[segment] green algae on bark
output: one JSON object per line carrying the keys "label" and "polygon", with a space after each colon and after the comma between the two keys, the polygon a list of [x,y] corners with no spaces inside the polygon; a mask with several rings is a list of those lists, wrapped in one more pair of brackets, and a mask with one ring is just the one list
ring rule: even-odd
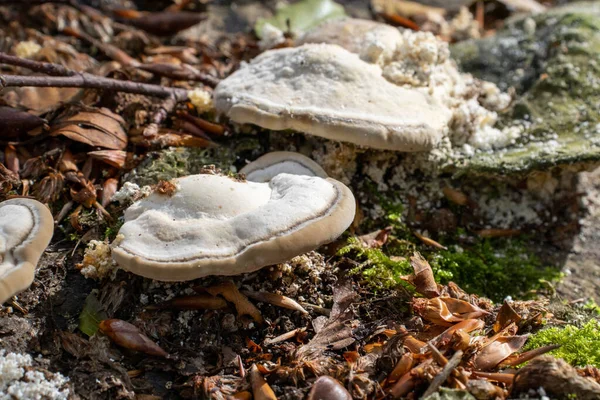
{"label": "green algae on bark", "polygon": [[575,164],[581,168],[600,161],[600,2],[591,2],[562,7],[539,15],[514,19],[507,22],[507,26],[493,37],[463,42],[453,46],[452,53],[463,69],[478,78],[494,82],[502,89],[516,88],[517,99],[507,112],[501,116],[500,126],[523,125],[524,133],[515,145],[490,153],[481,153],[472,157],[464,167],[466,172],[497,173],[522,173],[534,170],[547,169],[553,166]]}

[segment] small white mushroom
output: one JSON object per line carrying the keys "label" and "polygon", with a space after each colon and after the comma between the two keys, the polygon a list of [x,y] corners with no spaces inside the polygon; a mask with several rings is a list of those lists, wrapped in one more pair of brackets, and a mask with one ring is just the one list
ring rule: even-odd
{"label": "small white mushroom", "polygon": [[27,289],[34,280],[35,269],[40,257],[48,245],[53,235],[54,223],[50,210],[43,204],[35,200],[24,198],[16,198],[0,203],[0,254],[2,258],[0,264],[0,305],[13,296]]}
{"label": "small white mushroom", "polygon": [[321,166],[311,159],[299,153],[283,151],[267,153],[244,167],[239,172],[245,175],[248,181],[259,182],[267,182],[280,173],[284,173],[296,175],[315,176],[322,178],[327,178],[328,176]]}
{"label": "small white mushroom", "polygon": [[389,25],[370,20],[350,18],[343,18],[326,21],[305,34],[297,40],[296,44],[300,45],[308,43],[325,43],[338,45],[353,53],[359,54],[361,59],[368,62],[382,65],[390,61],[393,57],[398,45],[402,43],[402,36],[399,30]]}
{"label": "small white mushroom", "polygon": [[336,239],[352,222],[355,212],[355,200],[350,190],[344,184],[329,178],[309,177],[282,173],[276,176],[267,183],[243,181],[220,175],[195,175],[172,180],[177,190],[170,196],[155,192],[131,206],[125,213],[125,222],[112,246],[113,259],[123,268],[141,276],[164,281],[186,281],[209,275],[232,275],[254,271],[262,267],[284,261]]}
{"label": "small white mushroom", "polygon": [[322,44],[307,44],[299,47],[266,51],[221,82],[214,91],[214,101],[217,110],[236,122],[255,124],[268,129],[277,130],[292,129],[334,140],[348,142],[372,148],[405,151],[421,151],[430,149],[438,143],[446,131],[451,114],[447,108],[424,90],[401,87],[386,81],[379,66],[364,62],[356,55],[336,45]]}

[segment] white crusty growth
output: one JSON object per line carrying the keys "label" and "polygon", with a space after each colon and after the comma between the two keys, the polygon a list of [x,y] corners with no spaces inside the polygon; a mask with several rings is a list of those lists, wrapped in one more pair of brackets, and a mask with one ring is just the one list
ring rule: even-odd
{"label": "white crusty growth", "polygon": [[238,123],[252,123],[268,129],[277,130],[292,129],[338,141],[345,141],[372,148],[406,151],[420,151],[430,149],[436,145],[445,133],[451,115],[448,109],[424,90],[401,87],[388,82],[377,65],[367,63],[354,54],[336,45],[322,44],[307,44],[300,47],[266,51],[221,82],[214,91],[214,100],[216,109]]}
{"label": "white crusty growth", "polygon": [[34,279],[35,269],[40,257],[52,238],[54,226],[53,218],[49,209],[43,204],[35,200],[23,198],[18,198],[5,201],[0,204],[0,304],[29,287]]}
{"label": "white crusty growth", "polygon": [[266,153],[256,160],[248,164],[240,170],[240,173],[245,175],[247,180],[255,182],[267,182],[279,174],[284,173],[296,175],[315,176],[323,178],[327,178],[328,176],[321,166],[311,159],[299,153],[283,151]]}
{"label": "white crusty growth", "polygon": [[125,222],[112,246],[114,260],[123,268],[142,276],[165,281],[185,281],[209,275],[232,275],[254,271],[265,266],[285,261],[335,239],[351,224],[355,211],[355,200],[349,189],[336,180],[286,174],[279,174],[267,183],[241,181],[218,175],[195,175],[172,180],[178,189],[170,196],[156,192],[131,206],[125,213]]}

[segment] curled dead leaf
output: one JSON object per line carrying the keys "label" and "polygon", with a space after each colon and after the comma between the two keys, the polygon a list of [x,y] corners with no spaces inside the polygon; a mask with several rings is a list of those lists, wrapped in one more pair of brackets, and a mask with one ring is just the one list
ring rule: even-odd
{"label": "curled dead leaf", "polygon": [[139,331],[137,327],[125,321],[117,319],[108,319],[100,322],[99,329],[112,340],[116,344],[125,348],[145,353],[150,355],[162,357],[168,357],[168,353],[145,335]]}
{"label": "curled dead leaf", "polygon": [[439,297],[440,293],[437,283],[435,281],[431,267],[425,258],[423,258],[420,253],[416,252],[410,258],[411,265],[414,271],[414,275],[410,279],[411,283],[414,285],[417,292],[429,298]]}
{"label": "curled dead leaf", "polygon": [[443,326],[450,326],[455,323],[468,319],[479,318],[490,313],[480,308],[465,301],[447,297],[438,297],[431,299],[421,299],[419,298],[413,299],[413,306],[416,312],[427,321]]}
{"label": "curled dead leaf", "polygon": [[65,136],[72,140],[90,145],[116,150],[123,150],[127,145],[127,135],[124,129],[125,123],[122,117],[105,108],[102,108],[91,111],[82,111],[72,115],[60,117],[52,123],[51,132],[52,136]]}
{"label": "curled dead leaf", "polygon": [[505,301],[498,312],[495,323],[494,322],[493,328],[494,332],[498,332],[503,329],[507,326],[512,323],[518,324],[522,319],[519,314],[515,311],[509,303]]}
{"label": "curled dead leaf", "polygon": [[255,364],[253,364],[249,372],[250,380],[252,388],[253,395],[255,400],[277,400],[275,394],[271,388],[265,380]]}
{"label": "curled dead leaf", "polygon": [[114,167],[120,169],[124,167],[127,161],[128,155],[126,151],[120,150],[101,150],[95,151],[88,152],[88,155],[93,158],[104,162],[109,165]]}
{"label": "curled dead leaf", "polygon": [[508,357],[522,348],[528,337],[524,335],[522,336],[503,336],[499,337],[493,342],[484,347],[476,356],[473,361],[474,367],[478,370],[484,371],[489,370],[495,367]]}

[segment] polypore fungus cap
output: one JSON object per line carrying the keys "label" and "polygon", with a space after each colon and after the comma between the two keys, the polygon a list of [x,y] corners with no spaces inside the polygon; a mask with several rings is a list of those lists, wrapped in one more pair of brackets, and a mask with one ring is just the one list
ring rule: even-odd
{"label": "polypore fungus cap", "polygon": [[398,44],[402,43],[402,36],[399,30],[389,25],[370,20],[350,18],[344,18],[326,21],[308,32],[298,39],[296,43],[300,45],[308,43],[325,43],[338,45],[353,53],[359,54],[361,59],[365,61],[378,64],[382,64],[392,59]]}
{"label": "polypore fungus cap", "polygon": [[307,44],[300,47],[266,51],[221,82],[214,91],[215,108],[238,123],[252,123],[268,129],[277,130],[292,129],[338,141],[350,142],[371,148],[405,151],[415,151],[428,150],[439,142],[446,130],[451,115],[449,110],[424,90],[400,87],[387,81],[378,66],[363,61],[356,55],[336,45],[322,44]]}
{"label": "polypore fungus cap", "polygon": [[267,153],[244,167],[239,172],[245,175],[248,181],[259,182],[267,182],[280,173],[284,173],[296,175],[315,176],[322,178],[327,178],[328,176],[321,166],[311,159],[299,153],[283,151]]}
{"label": "polypore fungus cap", "polygon": [[121,267],[142,276],[165,281],[186,281],[209,275],[232,275],[254,271],[265,266],[285,261],[297,255],[314,249],[337,238],[352,222],[355,212],[355,200],[349,189],[341,183],[332,179],[284,174],[279,174],[267,183],[243,181],[224,176],[207,174],[184,177],[171,181],[177,188],[171,196],[156,192],[125,210],[125,224],[120,229],[118,239],[112,244],[113,258]]}
{"label": "polypore fungus cap", "polygon": [[34,279],[35,269],[39,259],[52,238],[54,226],[53,218],[49,209],[43,204],[35,200],[24,198],[15,198],[0,203],[0,254],[2,258],[0,264],[0,304],[29,287]]}

